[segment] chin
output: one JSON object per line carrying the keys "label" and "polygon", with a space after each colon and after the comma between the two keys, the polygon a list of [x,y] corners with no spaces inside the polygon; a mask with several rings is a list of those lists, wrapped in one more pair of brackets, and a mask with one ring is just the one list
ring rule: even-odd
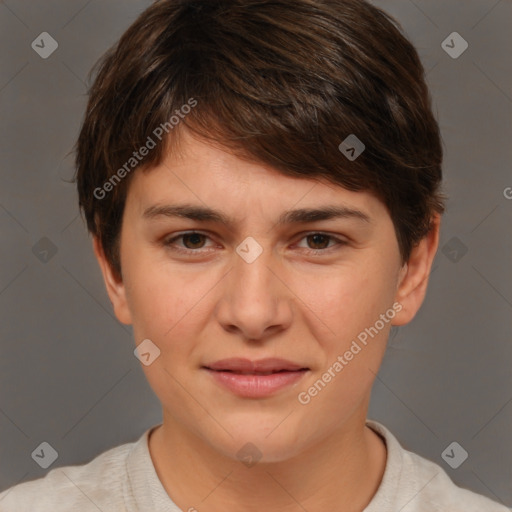
{"label": "chin", "polygon": [[238,460],[244,464],[244,458],[258,459],[258,463],[273,463],[282,462],[294,458],[300,453],[302,445],[298,438],[299,437],[293,425],[280,425],[286,415],[263,423],[248,419],[223,423],[233,437],[223,435],[207,441],[217,451],[227,457]]}

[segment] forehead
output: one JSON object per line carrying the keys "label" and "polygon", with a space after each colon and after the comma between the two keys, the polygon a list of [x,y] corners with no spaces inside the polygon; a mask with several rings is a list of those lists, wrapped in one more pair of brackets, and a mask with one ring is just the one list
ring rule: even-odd
{"label": "forehead", "polygon": [[284,174],[268,165],[243,159],[224,148],[195,138],[184,129],[180,135],[179,144],[172,150],[168,151],[161,163],[154,167],[135,173],[129,188],[127,202],[136,207],[140,215],[151,206],[180,202],[197,205],[234,214],[265,214],[298,208],[315,208],[325,204],[341,206],[345,208],[364,212],[367,217],[374,218],[387,214],[387,210],[382,201],[369,191],[350,191],[320,176],[302,177],[294,177]]}

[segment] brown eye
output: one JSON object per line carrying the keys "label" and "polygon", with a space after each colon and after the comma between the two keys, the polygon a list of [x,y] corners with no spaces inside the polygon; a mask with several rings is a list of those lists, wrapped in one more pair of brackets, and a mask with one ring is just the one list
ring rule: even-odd
{"label": "brown eye", "polygon": [[205,245],[206,241],[211,239],[208,235],[197,232],[188,232],[173,237],[169,239],[163,240],[162,244],[167,248],[178,253],[193,255],[198,255],[203,254],[212,248]]}
{"label": "brown eye", "polygon": [[198,249],[203,247],[206,236],[200,233],[192,233],[188,234],[184,234],[179,237],[183,239],[183,245],[188,249]]}
{"label": "brown eye", "polygon": [[343,246],[347,245],[347,241],[326,233],[314,232],[305,235],[300,241],[299,247],[305,252],[312,255],[320,255],[324,254],[326,255],[337,249],[341,249]]}
{"label": "brown eye", "polygon": [[307,237],[308,243],[311,249],[324,249],[328,247],[330,239],[333,238],[328,235],[318,233],[316,234],[308,235]]}

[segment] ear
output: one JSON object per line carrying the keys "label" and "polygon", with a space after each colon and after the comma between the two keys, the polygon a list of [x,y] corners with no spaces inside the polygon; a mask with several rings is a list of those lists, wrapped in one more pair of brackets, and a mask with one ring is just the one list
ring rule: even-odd
{"label": "ear", "polygon": [[132,324],[131,314],[126,297],[126,290],[122,278],[117,277],[113,271],[110,264],[106,258],[100,241],[97,237],[93,237],[93,246],[94,252],[99,264],[103,277],[107,292],[113,307],[115,315],[120,322],[128,325]]}
{"label": "ear", "polygon": [[400,272],[398,286],[395,299],[402,307],[395,316],[391,324],[397,326],[404,325],[410,322],[415,316],[423,302],[426,294],[427,286],[432,264],[438,247],[441,217],[439,214],[434,214],[432,221],[432,225],[428,234],[412,249],[410,257],[408,261],[402,268]]}

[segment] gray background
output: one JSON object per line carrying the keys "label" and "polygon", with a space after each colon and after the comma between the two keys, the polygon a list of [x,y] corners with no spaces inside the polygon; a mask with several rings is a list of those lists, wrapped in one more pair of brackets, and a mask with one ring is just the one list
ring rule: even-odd
{"label": "gray background", "polygon": [[[87,73],[102,53],[113,44],[149,2],[130,0],[52,0],[48,1],[8,0],[0,2],[0,149],[1,153],[0,244],[0,491],[22,481],[41,477],[56,466],[85,463],[108,448],[136,440],[144,430],[161,421],[160,405],[145,380],[139,361],[133,355],[134,344],[130,328],[119,324],[113,315],[86,231],[78,212],[76,193],[70,181],[74,171],[72,150],[84,111]],[[512,327],[511,323],[512,297],[512,202],[503,192],[511,186],[512,89],[511,84],[512,2],[508,0],[384,0],[375,2],[398,19],[417,48],[425,66],[445,144],[445,189],[450,198],[426,301],[413,323],[393,332],[386,358],[376,381],[369,416],[387,425],[405,447],[442,465],[456,483],[512,506]],[[41,469],[30,456],[43,440],[51,444],[60,456],[48,470]],[[469,452],[469,458],[456,470],[449,468],[440,455],[455,440]],[[30,46],[41,32],[49,32],[60,46],[48,59],[42,59]],[[469,43],[469,47],[457,60],[449,56],[440,45],[455,30]]]}

